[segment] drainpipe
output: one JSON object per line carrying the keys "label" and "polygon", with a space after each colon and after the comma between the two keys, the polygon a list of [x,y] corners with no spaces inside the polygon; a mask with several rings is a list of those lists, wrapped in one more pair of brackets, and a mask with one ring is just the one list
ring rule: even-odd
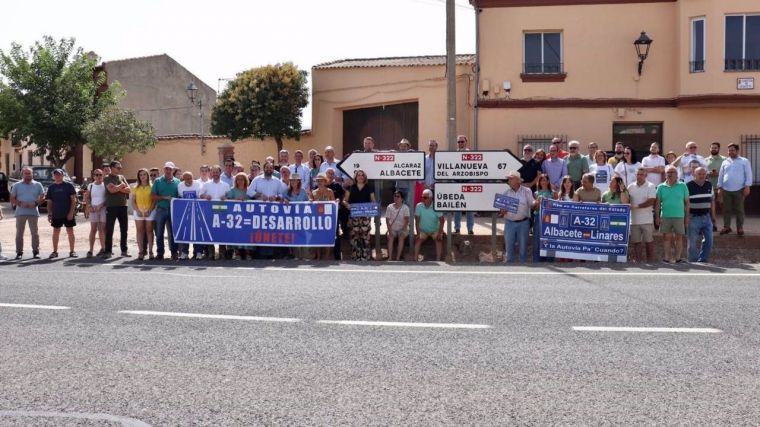
{"label": "drainpipe", "polygon": [[476,4],[475,6],[476,30],[476,42],[475,65],[475,79],[474,90],[475,94],[474,99],[474,122],[473,149],[478,151],[479,143],[479,106],[478,104],[480,88],[479,90],[480,78],[480,63],[479,59],[480,55],[480,40],[479,21],[479,17],[481,10]]}

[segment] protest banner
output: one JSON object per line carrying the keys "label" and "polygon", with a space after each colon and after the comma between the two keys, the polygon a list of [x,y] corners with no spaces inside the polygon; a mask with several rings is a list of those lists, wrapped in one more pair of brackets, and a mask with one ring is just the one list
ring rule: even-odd
{"label": "protest banner", "polygon": [[542,199],[539,226],[540,255],[546,257],[554,257],[596,261],[627,262],[630,213],[630,207],[626,205],[613,205],[598,203],[567,202]]}
{"label": "protest banner", "polygon": [[337,221],[337,206],[335,202],[297,202],[285,203],[254,201],[214,201],[183,199],[173,199],[171,206],[172,228],[174,240],[179,243],[303,247],[334,247]]}

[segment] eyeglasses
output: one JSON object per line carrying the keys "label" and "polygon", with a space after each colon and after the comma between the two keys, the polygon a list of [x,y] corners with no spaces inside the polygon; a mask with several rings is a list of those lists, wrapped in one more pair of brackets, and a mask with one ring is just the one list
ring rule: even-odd
{"label": "eyeglasses", "polygon": [[94,176],[97,176],[95,177],[99,176],[103,176],[103,174],[94,174]]}
{"label": "eyeglasses", "polygon": [[525,149],[522,151],[527,152],[531,152],[534,150],[530,149]]}
{"label": "eyeglasses", "polygon": [[577,150],[577,147],[569,147],[570,152],[571,151],[573,151]]}
{"label": "eyeglasses", "polygon": [[623,154],[627,155],[631,155],[633,153],[629,152],[626,152]]}
{"label": "eyeglasses", "polygon": [[422,199],[430,199],[430,197],[428,196],[423,196]]}

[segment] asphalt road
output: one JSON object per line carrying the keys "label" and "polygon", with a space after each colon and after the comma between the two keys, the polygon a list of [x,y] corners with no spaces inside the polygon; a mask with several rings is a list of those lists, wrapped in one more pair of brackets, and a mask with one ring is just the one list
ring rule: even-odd
{"label": "asphalt road", "polygon": [[[751,269],[686,268],[680,270],[601,267],[592,264],[545,268],[386,264],[326,266],[262,263],[239,268],[217,263],[199,265],[68,262],[0,264],[0,425],[409,425],[684,424],[715,425],[760,424],[760,271]],[[674,329],[601,330],[597,327],[678,328]]]}

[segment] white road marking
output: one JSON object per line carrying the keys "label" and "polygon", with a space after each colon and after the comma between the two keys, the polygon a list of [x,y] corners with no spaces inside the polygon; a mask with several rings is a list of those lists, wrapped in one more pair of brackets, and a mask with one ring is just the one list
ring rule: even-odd
{"label": "white road marking", "polygon": [[315,323],[326,324],[351,325],[368,326],[410,327],[421,328],[440,328],[463,329],[490,329],[491,325],[469,324],[439,323],[423,323],[401,322],[368,321],[334,320],[319,320]]}
{"label": "white road marking", "polygon": [[657,327],[607,327],[585,326],[575,326],[571,328],[576,331],[597,332],[642,332],[665,333],[722,333],[722,330],[713,328],[679,328]]}
{"label": "white road marking", "polygon": [[5,410],[0,412],[0,417],[19,417],[42,418],[68,418],[107,421],[113,423],[119,423],[124,427],[151,427],[151,425],[137,419],[101,413],[50,412],[46,411],[11,411]]}
{"label": "white road marking", "polygon": [[17,308],[45,309],[50,310],[67,310],[71,307],[63,306],[39,305],[26,304],[0,303],[0,307]]}
{"label": "white road marking", "polygon": [[234,320],[271,322],[288,322],[292,323],[301,321],[300,319],[294,318],[263,317],[257,316],[224,315],[174,312],[144,311],[128,310],[117,311],[122,314],[144,315],[153,316],[180,317]]}
{"label": "white road marking", "polygon": [[[576,271],[572,270],[560,271],[547,271],[543,270],[529,271],[523,271],[505,270],[501,271],[463,270],[411,270],[389,269],[352,269],[316,267],[276,267],[208,266],[203,266],[203,270],[235,270],[265,272],[301,272],[311,274],[374,274],[432,275],[483,276],[570,276],[589,277],[598,276],[605,277],[622,275],[640,277],[760,277],[760,273],[703,272],[673,271],[668,272],[659,270],[647,271]],[[157,271],[150,271],[150,275],[158,275],[193,278],[204,280],[212,278],[249,278],[249,276],[228,274],[220,275],[205,275],[197,273],[184,273]],[[148,266],[159,268],[196,268],[202,266],[189,263],[155,264],[129,264],[137,268]],[[87,274],[122,275],[134,275],[136,271],[116,271],[108,269],[103,271],[91,270]],[[54,274],[78,274],[76,270],[43,270],[35,273],[47,275]],[[14,273],[29,275],[29,271],[10,268],[0,268],[3,274]],[[76,264],[91,267],[93,264]]]}

